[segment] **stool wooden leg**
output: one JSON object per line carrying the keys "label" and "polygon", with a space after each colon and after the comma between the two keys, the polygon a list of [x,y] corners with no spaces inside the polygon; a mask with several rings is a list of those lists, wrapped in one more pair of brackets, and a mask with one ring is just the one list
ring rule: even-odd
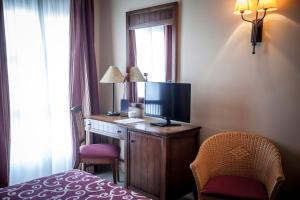
{"label": "stool wooden leg", "polygon": [[116,169],[115,171],[116,165],[114,161],[112,164],[113,181],[115,185],[117,183],[116,176]]}
{"label": "stool wooden leg", "polygon": [[117,179],[118,182],[120,182],[119,168],[119,161],[117,158],[115,161],[115,167]]}

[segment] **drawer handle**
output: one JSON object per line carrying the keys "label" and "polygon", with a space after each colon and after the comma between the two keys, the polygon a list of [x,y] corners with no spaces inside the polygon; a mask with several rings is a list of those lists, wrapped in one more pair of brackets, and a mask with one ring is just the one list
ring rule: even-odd
{"label": "drawer handle", "polygon": [[131,143],[134,143],[135,141],[136,140],[131,140]]}
{"label": "drawer handle", "polygon": [[121,130],[118,130],[117,133],[121,133]]}
{"label": "drawer handle", "polygon": [[87,131],[89,131],[91,128],[91,123],[87,123],[85,127],[83,128]]}

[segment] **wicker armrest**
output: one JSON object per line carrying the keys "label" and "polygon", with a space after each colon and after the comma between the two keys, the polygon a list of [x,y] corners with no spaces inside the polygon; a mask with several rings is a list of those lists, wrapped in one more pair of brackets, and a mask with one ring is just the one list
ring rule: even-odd
{"label": "wicker armrest", "polygon": [[283,183],[285,179],[282,168],[281,159],[280,153],[276,151],[276,152],[271,153],[271,155],[269,155],[269,160],[264,162],[266,166],[264,171],[261,173],[262,177],[261,181],[263,182],[266,187],[268,193],[269,199],[274,199],[277,193],[279,186]]}
{"label": "wicker armrest", "polygon": [[[190,166],[191,169],[195,180],[198,192],[202,190],[203,186],[206,184],[209,179],[209,174],[207,170],[207,167],[203,166],[204,167],[199,167],[200,163],[200,162],[195,160]],[[202,164],[205,165],[205,163]]]}
{"label": "wicker armrest", "polygon": [[200,149],[195,160],[191,163],[190,167],[192,171],[197,186],[198,192],[199,193],[206,184],[208,181],[214,174],[212,173],[213,169],[213,168],[217,167],[217,164],[213,162],[217,160],[212,159],[213,155],[213,151],[212,147],[209,146],[209,143],[205,143],[207,144],[202,144]]}

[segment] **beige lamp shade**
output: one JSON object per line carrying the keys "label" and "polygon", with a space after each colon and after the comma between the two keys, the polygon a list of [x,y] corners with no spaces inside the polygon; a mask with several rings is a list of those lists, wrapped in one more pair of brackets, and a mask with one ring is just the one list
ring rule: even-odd
{"label": "beige lamp shade", "polygon": [[259,0],[258,3],[257,9],[260,10],[265,10],[270,11],[277,10],[277,1],[275,0]]}
{"label": "beige lamp shade", "polygon": [[124,82],[125,77],[123,76],[118,67],[114,66],[110,66],[103,76],[101,80],[100,79],[100,83],[119,83]]}
{"label": "beige lamp shade", "polygon": [[252,1],[250,0],[236,0],[235,8],[234,10],[234,14],[239,14],[243,13],[244,14],[248,14],[252,13],[252,7],[253,9]]}
{"label": "beige lamp shade", "polygon": [[145,82],[146,79],[144,77],[140,71],[138,67],[131,67],[130,70],[129,77],[129,81],[132,82]]}

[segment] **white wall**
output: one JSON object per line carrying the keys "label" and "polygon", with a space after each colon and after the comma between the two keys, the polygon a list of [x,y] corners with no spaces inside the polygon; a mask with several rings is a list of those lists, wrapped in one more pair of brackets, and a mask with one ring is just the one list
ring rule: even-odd
{"label": "white wall", "polygon": [[[296,0],[279,1],[279,10],[268,14],[264,23],[264,30],[263,43],[257,47],[256,55],[251,54],[250,34],[251,28],[250,24],[242,21],[239,16],[233,14],[234,0],[181,0],[179,4],[179,65],[180,81],[192,83],[192,124],[202,125],[201,140],[217,132],[225,130],[244,130],[254,132],[269,138],[278,146],[282,153],[283,158],[284,170],[288,180],[285,188],[290,192],[300,186],[300,91],[300,1]],[[95,0],[96,4],[96,38],[98,53],[97,65],[100,70],[100,74],[104,72],[106,65],[113,64],[121,68],[125,73],[126,55],[126,22],[125,15],[127,11],[170,2],[169,0],[100,0]],[[101,90],[100,97],[103,109],[109,107],[109,102]]]}

